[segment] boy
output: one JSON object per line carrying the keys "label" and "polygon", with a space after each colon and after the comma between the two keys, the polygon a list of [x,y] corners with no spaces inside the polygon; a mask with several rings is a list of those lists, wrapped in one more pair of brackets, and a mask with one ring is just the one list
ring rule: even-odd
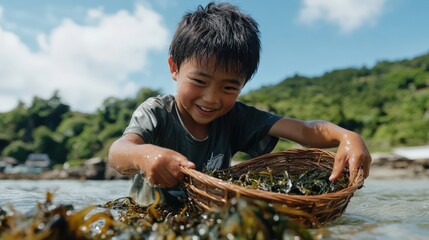
{"label": "boy", "polygon": [[201,6],[194,12],[186,14],[180,23],[171,43],[168,61],[172,78],[177,82],[177,96],[160,96],[148,99],[135,110],[129,126],[125,130],[124,135],[113,143],[109,151],[109,164],[121,174],[135,175],[130,195],[139,203],[145,205],[152,203],[156,188],[162,193],[163,201],[168,204],[177,205],[179,199],[184,197],[183,191],[176,186],[184,177],[180,170],[181,166],[197,169],[197,170],[226,168],[230,166],[230,160],[237,151],[243,151],[253,157],[270,152],[280,138],[288,139],[305,146],[325,148],[330,147],[338,147],[334,166],[330,181],[337,180],[346,164],[354,175],[360,166],[364,171],[364,176],[368,177],[371,158],[360,136],[355,133],[325,121],[303,121],[283,117],[256,109],[236,101],[241,89],[257,70],[260,54],[260,45],[258,25],[251,17],[241,12],[235,6],[225,3],[210,3],[205,8]]}

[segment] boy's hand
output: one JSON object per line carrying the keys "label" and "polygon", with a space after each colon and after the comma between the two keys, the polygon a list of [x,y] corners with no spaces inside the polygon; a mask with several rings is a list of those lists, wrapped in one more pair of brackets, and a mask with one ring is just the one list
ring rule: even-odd
{"label": "boy's hand", "polygon": [[137,163],[138,167],[144,175],[146,179],[150,184],[154,186],[165,187],[174,187],[183,180],[184,176],[180,169],[181,165],[182,166],[195,169],[195,164],[189,161],[186,157],[179,153],[175,151],[157,146],[148,144],[143,145],[144,146],[146,155],[141,156],[145,159],[143,159]]}
{"label": "boy's hand", "polygon": [[332,173],[328,180],[333,181],[339,178],[344,168],[347,164],[350,171],[350,179],[353,180],[357,173],[359,168],[363,169],[363,174],[365,178],[369,175],[369,171],[371,162],[371,157],[361,137],[355,132],[347,130],[329,122],[318,120],[306,121],[290,118],[281,118],[270,128],[269,135],[294,141],[306,147],[327,148],[336,147],[338,146]]}
{"label": "boy's hand", "polygon": [[372,160],[370,155],[361,137],[357,134],[353,132],[349,132],[344,135],[343,140],[339,144],[336,155],[332,173],[329,179],[331,181],[333,181],[340,177],[342,171],[347,163],[350,173],[350,179],[353,180],[358,172],[359,168],[363,169],[364,178],[368,177],[369,173],[370,165]]}

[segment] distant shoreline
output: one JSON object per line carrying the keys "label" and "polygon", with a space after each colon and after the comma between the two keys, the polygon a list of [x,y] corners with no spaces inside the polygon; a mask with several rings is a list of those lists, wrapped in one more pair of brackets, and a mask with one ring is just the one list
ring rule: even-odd
{"label": "distant shoreline", "polygon": [[370,173],[368,179],[379,179],[377,180],[386,179],[384,180],[393,179],[422,179],[429,178],[429,169],[424,172],[417,172],[413,169],[409,168],[393,168],[386,166],[372,166],[370,170]]}
{"label": "distant shoreline", "polygon": [[[372,158],[373,160],[370,171],[369,179],[393,179],[404,178],[408,179],[421,178],[429,178],[429,159],[421,160],[410,160],[402,158],[394,159],[383,157]],[[103,177],[95,178],[85,177],[85,175],[73,174],[67,173],[67,170],[63,169],[59,169],[48,171],[38,174],[12,174],[0,173],[0,179],[5,180],[5,179],[16,180],[101,180],[99,181],[107,180],[126,179],[130,179],[132,176],[124,176],[117,173],[112,173],[112,169],[108,168],[110,174],[107,174]],[[76,172],[83,172],[82,170]]]}

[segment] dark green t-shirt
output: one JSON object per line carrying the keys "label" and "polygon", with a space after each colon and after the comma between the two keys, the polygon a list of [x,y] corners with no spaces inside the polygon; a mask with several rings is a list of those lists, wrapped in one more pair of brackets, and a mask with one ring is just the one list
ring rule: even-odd
{"label": "dark green t-shirt", "polygon": [[[226,168],[230,166],[230,161],[233,155],[239,151],[244,152],[254,157],[271,152],[278,140],[278,138],[268,136],[267,133],[274,124],[281,116],[259,110],[239,102],[236,103],[230,112],[210,123],[208,137],[203,140],[196,139],[187,131],[178,114],[174,96],[169,95],[150,98],[142,103],[134,112],[129,125],[124,132],[124,134],[133,133],[140,135],[145,142],[174,150],[182,154],[195,164],[197,170]],[[139,203],[145,205],[152,203],[154,189],[145,182],[144,178],[141,174],[137,174],[134,179],[130,195]],[[169,189],[161,189],[163,200],[170,204],[174,204],[177,197],[184,197],[183,191],[179,188]]]}

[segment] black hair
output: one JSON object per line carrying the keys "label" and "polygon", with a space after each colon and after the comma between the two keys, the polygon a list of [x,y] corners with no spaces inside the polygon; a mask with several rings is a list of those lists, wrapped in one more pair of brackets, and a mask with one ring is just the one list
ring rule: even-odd
{"label": "black hair", "polygon": [[179,68],[184,61],[194,57],[201,63],[212,58],[215,58],[215,67],[222,67],[227,71],[234,69],[239,74],[245,77],[246,82],[254,75],[258,67],[261,47],[259,36],[259,31],[257,22],[249,15],[242,12],[235,6],[228,3],[221,3],[217,4],[212,2],[205,7],[200,5],[195,12],[190,12],[184,15],[176,31],[170,46],[170,55]]}

